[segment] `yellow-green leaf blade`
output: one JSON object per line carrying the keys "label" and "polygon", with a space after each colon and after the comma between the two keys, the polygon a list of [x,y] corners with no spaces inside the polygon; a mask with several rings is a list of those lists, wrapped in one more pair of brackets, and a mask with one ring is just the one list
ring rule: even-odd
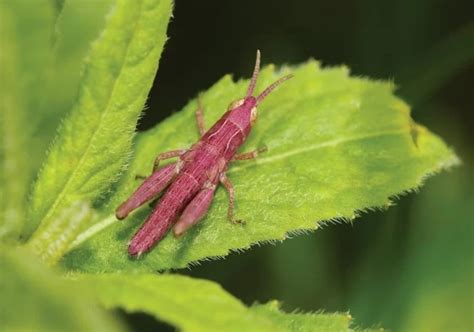
{"label": "yellow-green leaf blade", "polygon": [[76,276],[78,281],[86,287],[91,287],[97,295],[101,303],[108,309],[121,308],[128,312],[144,312],[175,326],[184,331],[330,331],[349,331],[350,316],[343,314],[287,314],[281,311],[273,304],[259,306],[247,307],[237,299],[232,296],[214,282],[177,275],[137,274],[128,275],[122,274],[112,274],[90,275],[83,274]]}
{"label": "yellow-green leaf blade", "polygon": [[34,111],[34,119],[38,118],[34,138],[29,143],[31,148],[37,155],[34,171],[38,171],[46,156],[47,150],[56,134],[61,121],[68,113],[76,100],[77,94],[85,59],[91,49],[93,43],[104,28],[107,16],[116,0],[97,0],[93,1],[69,0],[61,4],[59,12],[54,29],[54,36],[43,46],[53,53],[53,59],[49,65],[47,79],[35,88],[42,93],[42,101]]}
{"label": "yellow-green leaf blade", "polygon": [[0,327],[2,331],[120,331],[124,330],[112,316],[97,305],[92,295],[86,288],[61,278],[40,264],[37,258],[28,251],[0,246]]}
{"label": "yellow-green leaf blade", "polygon": [[159,59],[166,37],[166,30],[171,11],[171,0],[152,0],[132,1],[118,0],[99,39],[95,43],[90,53],[79,88],[79,95],[70,115],[65,121],[51,150],[35,187],[29,218],[29,234],[41,220],[43,227],[53,220],[56,213],[77,200],[94,200],[104,193],[122,170],[128,157],[137,119],[143,107],[157,69]]}
{"label": "yellow-green leaf blade", "polygon": [[[413,121],[405,104],[393,94],[393,88],[390,84],[349,77],[345,68],[321,69],[312,61],[293,70],[295,77],[267,98],[260,108],[260,117],[243,150],[249,150],[265,144],[269,150],[255,161],[232,163],[228,173],[236,188],[236,216],[248,223],[244,226],[231,225],[226,218],[227,196],[223,188],[219,188],[208,216],[179,240],[169,235],[141,260],[130,259],[126,252],[127,243],[146,217],[149,209],[145,208],[124,221],[114,222],[112,218],[105,219],[101,233],[99,227],[82,237],[83,241],[66,259],[65,263],[69,268],[96,272],[133,269],[152,270],[183,267],[194,261],[210,257],[227,255],[231,250],[240,250],[259,242],[285,239],[288,233],[317,229],[318,222],[329,220],[354,219],[360,211],[390,206],[392,197],[417,188],[427,176],[455,164],[458,159],[441,139]],[[148,174],[156,153],[189,146],[198,138],[193,112],[197,105],[194,100],[180,113],[174,115],[152,130],[141,135],[137,141],[135,159],[104,215],[112,215],[117,205],[132,193],[137,184],[135,174]],[[234,82],[226,76],[202,96],[208,127],[220,117],[229,102],[244,95],[248,81]],[[267,67],[260,77],[259,90],[290,70],[275,71],[272,67]]]}

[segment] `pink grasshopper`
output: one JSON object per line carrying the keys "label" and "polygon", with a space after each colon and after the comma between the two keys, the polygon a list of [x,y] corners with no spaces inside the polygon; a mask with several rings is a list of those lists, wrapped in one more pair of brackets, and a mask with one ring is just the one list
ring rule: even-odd
{"label": "pink grasshopper", "polygon": [[[256,98],[253,94],[260,68],[260,54],[258,50],[255,66],[246,97],[235,101],[230,104],[226,113],[206,132],[200,102],[196,115],[197,123],[201,137],[190,149],[169,151],[159,154],[155,160],[152,175],[145,179],[141,186],[123,203],[116,209],[116,218],[125,219],[129,213],[147,202],[152,200],[169,186],[167,190],[148,218],[132,239],[128,248],[129,255],[139,256],[153,247],[165,235],[172,224],[175,236],[179,236],[204,217],[210,206],[217,186],[219,182],[227,189],[229,196],[228,217],[232,223],[240,223],[234,217],[233,213],[234,205],[234,192],[232,183],[226,176],[226,172],[229,162],[235,160],[247,160],[256,158],[259,152],[263,152],[267,148],[261,148],[248,153],[236,154],[237,149],[244,143],[257,119],[257,107],[270,92],[283,82],[291,78],[291,74],[279,79],[269,86]],[[159,161],[179,156],[179,161],[158,169]]]}

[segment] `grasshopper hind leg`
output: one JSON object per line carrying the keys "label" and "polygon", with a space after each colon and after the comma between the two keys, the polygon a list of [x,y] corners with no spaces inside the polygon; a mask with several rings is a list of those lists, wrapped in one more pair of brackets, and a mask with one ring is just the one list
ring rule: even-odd
{"label": "grasshopper hind leg", "polygon": [[158,197],[161,192],[168,186],[179,171],[176,162],[163,167],[155,172],[144,180],[144,181],[129,198],[118,207],[116,211],[116,217],[121,220],[127,217],[129,213],[146,203]]}
{"label": "grasshopper hind leg", "polygon": [[187,206],[181,215],[179,219],[173,228],[174,236],[180,236],[185,232],[191,227],[200,221],[206,214],[209,208],[214,197],[215,190],[216,186],[212,184],[200,190]]}

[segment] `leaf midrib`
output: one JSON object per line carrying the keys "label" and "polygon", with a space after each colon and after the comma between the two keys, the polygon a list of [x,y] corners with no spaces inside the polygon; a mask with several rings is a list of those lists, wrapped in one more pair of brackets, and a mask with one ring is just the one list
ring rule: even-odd
{"label": "leaf midrib", "polygon": [[129,53],[131,44],[132,44],[142,16],[143,1],[140,2],[138,19],[137,19],[133,28],[132,37],[131,37],[123,58],[120,68],[120,72],[115,81],[108,97],[107,104],[104,112],[102,112],[100,116],[99,123],[96,128],[98,128],[93,133],[90,138],[84,153],[80,158],[76,166],[72,171],[71,174],[66,182],[55,200],[42,219],[40,225],[42,224],[43,220],[47,220],[53,213],[66,194],[72,180],[75,176],[78,170],[83,163],[92,145],[92,143],[100,129],[103,123],[103,119],[110,110],[111,98],[114,94],[118,82],[123,74],[123,70],[125,66],[126,60]]}
{"label": "leaf midrib", "polygon": [[260,165],[270,163],[296,155],[323,148],[331,146],[336,146],[342,143],[350,142],[355,141],[362,140],[370,138],[386,136],[392,136],[409,133],[409,128],[405,128],[403,129],[377,132],[355,136],[343,137],[344,138],[335,139],[312,145],[302,148],[293,149],[293,150],[267,157],[261,157],[255,160],[255,163],[246,163],[245,165],[232,167],[227,173],[231,174],[232,173],[238,172],[246,168],[251,167],[255,165]]}

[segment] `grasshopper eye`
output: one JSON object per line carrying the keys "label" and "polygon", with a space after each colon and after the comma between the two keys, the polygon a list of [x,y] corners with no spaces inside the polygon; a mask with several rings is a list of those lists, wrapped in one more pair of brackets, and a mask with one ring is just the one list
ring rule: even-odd
{"label": "grasshopper eye", "polygon": [[252,127],[255,123],[258,117],[258,112],[256,107],[254,107],[251,109],[250,120]]}
{"label": "grasshopper eye", "polygon": [[243,98],[244,99],[240,99],[232,102],[228,107],[228,109],[229,111],[234,109],[242,105],[243,104],[245,99]]}

